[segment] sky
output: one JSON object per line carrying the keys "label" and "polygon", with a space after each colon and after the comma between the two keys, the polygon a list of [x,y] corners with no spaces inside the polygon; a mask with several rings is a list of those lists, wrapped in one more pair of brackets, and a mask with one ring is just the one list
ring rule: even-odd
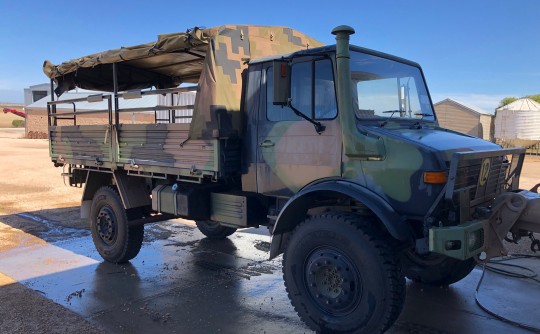
{"label": "sky", "polygon": [[320,1],[316,0],[284,1],[216,1],[212,0],[198,1],[147,1],[130,0],[56,1],[0,0],[0,102],[23,103],[23,89],[31,85],[49,82],[42,70],[43,61],[47,59],[56,64],[100,51],[155,41],[158,34],[181,32],[193,27],[209,27],[230,24],[282,25],[296,29],[326,44],[335,44],[335,38],[330,32],[336,26],[344,24],[352,26],[357,32],[351,38],[352,44],[388,53],[418,62],[422,67],[434,103],[447,98],[478,106],[488,112],[493,112],[502,98],[509,96],[519,97],[540,93],[540,0],[386,0],[368,1],[362,0]]}

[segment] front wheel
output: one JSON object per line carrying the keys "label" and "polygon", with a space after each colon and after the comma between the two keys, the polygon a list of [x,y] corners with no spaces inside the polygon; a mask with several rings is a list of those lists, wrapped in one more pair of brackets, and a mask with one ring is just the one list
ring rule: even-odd
{"label": "front wheel", "polygon": [[106,186],[99,189],[95,194],[92,201],[90,216],[90,221],[92,237],[95,246],[102,258],[109,262],[116,263],[121,263],[129,261],[137,255],[141,248],[144,235],[144,226],[129,226],[127,216],[119,195],[113,188]]}
{"label": "front wheel", "polygon": [[329,212],[308,219],[297,227],[288,244],[283,259],[283,271],[285,283],[290,300],[302,320],[314,331],[325,333],[382,333],[394,323],[402,309],[405,296],[405,280],[402,274],[398,258],[389,236],[375,228],[375,222],[350,213]]}
{"label": "front wheel", "polygon": [[415,282],[436,286],[446,286],[458,282],[467,276],[476,266],[476,262],[474,258],[467,259],[462,261],[438,254],[433,253],[426,255],[420,255],[411,250],[403,252],[401,260],[405,276]]}

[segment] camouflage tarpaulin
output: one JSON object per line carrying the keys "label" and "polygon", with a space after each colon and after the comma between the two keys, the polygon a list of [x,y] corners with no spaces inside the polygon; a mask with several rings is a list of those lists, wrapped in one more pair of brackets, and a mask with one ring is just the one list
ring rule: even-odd
{"label": "camouflage tarpaulin", "polygon": [[76,87],[87,89],[103,91],[113,91],[112,64],[117,63],[118,71],[119,90],[141,89],[150,87],[165,88],[175,87],[183,82],[196,82],[199,78],[203,65],[210,33],[213,33],[213,29],[203,30],[195,28],[185,33],[159,35],[156,42],[149,43],[105,51],[71,60],[58,65],[53,65],[48,61],[44,61],[43,70],[48,77],[54,79],[57,84],[56,94],[59,95]]}
{"label": "camouflage tarpaulin", "polygon": [[56,93],[60,94],[76,87],[104,91],[113,91],[112,63],[116,63],[118,70],[118,83],[120,91],[150,88],[172,88],[184,83],[199,83],[200,90],[196,100],[194,113],[190,131],[190,138],[195,139],[240,135],[241,125],[240,105],[242,85],[241,73],[245,69],[247,60],[291,52],[323,45],[319,42],[293,29],[285,27],[238,25],[228,25],[206,29],[195,28],[183,33],[159,35],[156,42],[101,52],[55,65],[46,60],[43,69],[46,75],[57,83]]}

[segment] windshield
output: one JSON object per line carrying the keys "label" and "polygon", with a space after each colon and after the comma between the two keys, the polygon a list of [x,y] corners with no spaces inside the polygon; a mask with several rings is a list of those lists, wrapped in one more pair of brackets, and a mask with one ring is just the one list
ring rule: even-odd
{"label": "windshield", "polygon": [[425,85],[419,68],[392,60],[358,52],[351,52],[351,77],[353,85],[353,104],[356,116],[362,119],[383,119],[393,118],[400,119],[425,120],[434,121],[434,115]]}

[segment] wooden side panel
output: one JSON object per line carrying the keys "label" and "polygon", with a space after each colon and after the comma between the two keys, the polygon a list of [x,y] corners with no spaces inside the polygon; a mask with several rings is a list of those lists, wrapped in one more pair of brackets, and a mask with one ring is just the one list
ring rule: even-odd
{"label": "wooden side panel", "polygon": [[50,152],[51,158],[55,159],[61,156],[67,161],[74,160],[83,160],[96,161],[96,159],[103,162],[112,162],[110,135],[107,125],[81,125],[79,126],[62,126],[50,127],[49,131],[50,139]]}
{"label": "wooden side panel", "polygon": [[145,166],[177,168],[192,170],[219,172],[219,143],[217,139],[207,140],[188,140],[189,130],[190,124],[174,123],[176,124],[123,124],[118,127],[118,162]]}

